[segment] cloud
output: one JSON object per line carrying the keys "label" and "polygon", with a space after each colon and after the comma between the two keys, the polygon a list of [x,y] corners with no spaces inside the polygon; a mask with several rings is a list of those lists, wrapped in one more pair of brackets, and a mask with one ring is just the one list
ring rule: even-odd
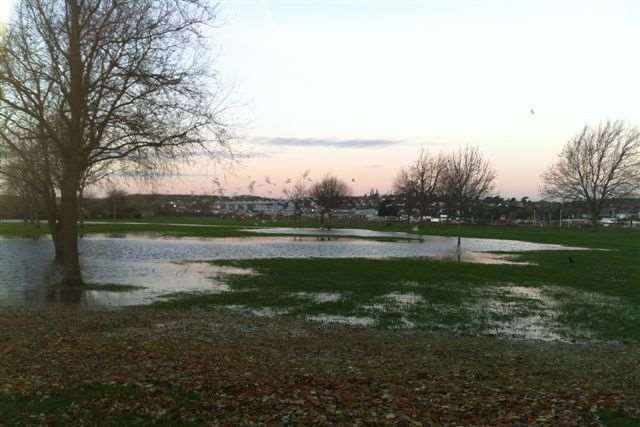
{"label": "cloud", "polygon": [[197,173],[166,172],[142,171],[116,171],[109,174],[109,176],[115,177],[132,178],[156,178],[160,179],[169,178],[198,177],[212,177],[216,176],[215,174]]}
{"label": "cloud", "polygon": [[266,138],[268,137],[254,139],[253,141],[259,144],[263,144],[280,147],[316,147],[339,148],[360,149],[384,147],[402,143],[403,141],[399,140],[377,139],[333,139],[311,138],[277,137]]}
{"label": "cloud", "polygon": [[193,158],[201,157],[218,160],[244,160],[258,158],[267,158],[272,156],[272,154],[264,151],[259,151],[252,149],[247,150],[246,147],[241,147],[238,146],[227,149],[201,150],[190,153]]}

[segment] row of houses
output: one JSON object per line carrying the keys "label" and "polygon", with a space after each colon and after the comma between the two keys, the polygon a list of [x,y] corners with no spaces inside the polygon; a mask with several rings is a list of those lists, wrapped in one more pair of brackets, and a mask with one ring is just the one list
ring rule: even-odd
{"label": "row of houses", "polygon": [[[310,198],[295,202],[282,199],[267,198],[251,195],[227,197],[222,196],[188,195],[133,194],[117,198],[85,199],[83,205],[83,214],[89,218],[135,218],[155,216],[203,216],[270,217],[318,216],[322,209]],[[561,203],[545,201],[532,201],[527,198],[508,199],[495,196],[475,201],[472,208],[463,214],[462,220],[498,224],[561,224],[571,226],[587,225],[590,221],[590,214],[580,202]],[[414,209],[410,211],[399,194],[382,196],[372,192],[371,194],[346,198],[340,207],[333,210],[332,217],[373,221],[420,221],[418,212]],[[601,225],[608,226],[624,223],[640,224],[640,199],[617,200],[601,213]],[[428,222],[445,222],[461,220],[456,209],[450,209],[444,201],[434,201],[429,207],[421,220]],[[28,211],[44,211],[36,206],[16,200],[0,197],[0,218],[20,218]]]}
{"label": "row of houses", "polygon": [[[297,207],[294,202],[280,199],[238,199],[240,200],[231,199],[229,200],[219,200],[214,203],[210,213],[214,215],[267,216],[291,216],[300,215],[310,216],[319,214],[321,208],[311,199],[301,201]],[[378,217],[378,211],[377,207],[368,207],[357,204],[349,205],[333,210],[332,215],[337,218],[355,218],[372,220]]]}

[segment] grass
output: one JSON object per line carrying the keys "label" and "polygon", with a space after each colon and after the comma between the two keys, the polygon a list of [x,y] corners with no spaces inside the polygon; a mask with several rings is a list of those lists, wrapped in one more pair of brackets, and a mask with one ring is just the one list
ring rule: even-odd
{"label": "grass", "polygon": [[600,414],[600,418],[604,425],[608,427],[640,427],[640,418],[631,418],[621,414],[614,412],[607,412]]}
{"label": "grass", "polygon": [[[74,387],[56,390],[51,390],[38,396],[26,395],[0,396],[0,417],[5,425],[21,425],[27,414],[40,414],[42,425],[57,425],[62,426],[71,424],[79,418],[86,424],[114,426],[135,426],[158,425],[162,426],[185,425],[191,425],[182,420],[172,419],[172,414],[165,414],[165,419],[159,423],[151,416],[144,414],[140,414],[135,406],[136,396],[141,400],[148,397],[149,391],[132,385],[88,383]],[[182,406],[187,406],[190,401],[194,399],[194,394],[176,390],[170,397],[179,401]],[[119,413],[114,414],[112,407],[120,408]],[[105,406],[103,402],[109,402],[112,406]]]}
{"label": "grass", "polygon": [[82,290],[93,291],[116,292],[128,292],[145,289],[145,287],[132,285],[119,284],[105,283],[107,284],[93,283],[88,283],[83,286]]}

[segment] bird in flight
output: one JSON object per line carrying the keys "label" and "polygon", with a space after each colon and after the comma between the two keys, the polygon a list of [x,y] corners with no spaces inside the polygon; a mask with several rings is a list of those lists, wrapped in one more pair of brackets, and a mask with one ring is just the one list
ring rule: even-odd
{"label": "bird in flight", "polygon": [[531,108],[530,112],[533,116],[535,113],[536,112],[532,109]]}

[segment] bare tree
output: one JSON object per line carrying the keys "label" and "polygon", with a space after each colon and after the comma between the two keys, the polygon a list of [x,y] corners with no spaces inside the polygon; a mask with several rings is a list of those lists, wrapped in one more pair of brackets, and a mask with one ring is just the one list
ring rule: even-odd
{"label": "bare tree", "polygon": [[285,182],[291,185],[284,188],[283,192],[291,204],[293,204],[296,217],[298,218],[298,222],[300,222],[302,217],[302,211],[305,200],[309,195],[310,191],[309,184],[309,179],[310,171],[307,170],[295,180],[288,180]]}
{"label": "bare tree", "polygon": [[565,144],[557,162],[543,174],[543,194],[550,199],[585,202],[589,210],[593,225],[597,226],[601,212],[614,199],[640,194],[640,129],[630,126],[621,121],[608,120],[596,126],[584,126],[582,130]]}
{"label": "bare tree", "polygon": [[346,183],[335,176],[327,175],[323,179],[312,186],[310,191],[310,195],[321,208],[321,223],[324,223],[324,218],[326,214],[329,218],[329,222],[332,211],[340,206],[344,199],[350,195],[351,191],[349,187]]}
{"label": "bare tree", "polygon": [[[444,161],[444,172],[441,179],[440,190],[442,198],[447,201],[449,207],[457,210],[460,216],[465,215],[473,202],[488,195],[493,189],[496,173],[489,163],[483,156],[478,147],[466,146],[449,154]],[[460,245],[460,234],[457,241]]]}
{"label": "bare tree", "polygon": [[40,138],[59,160],[60,220],[64,255],[63,282],[70,285],[82,284],[78,255],[78,220],[80,193],[88,171],[97,165],[108,162],[151,165],[206,150],[210,142],[227,143],[228,127],[223,123],[221,102],[204,50],[204,30],[215,18],[215,9],[205,0],[140,0],[134,1],[100,0],[21,0],[2,40],[0,58],[0,143],[20,157],[26,151],[23,141]]}
{"label": "bare tree", "polygon": [[412,217],[417,205],[417,192],[416,183],[412,178],[409,172],[405,167],[398,172],[393,185],[394,191],[399,198],[400,196],[404,211],[407,215],[407,222],[409,222]]}
{"label": "bare tree", "polygon": [[435,201],[441,178],[445,168],[445,160],[443,156],[431,156],[426,150],[422,149],[419,154],[418,158],[409,166],[401,170],[396,179],[394,186],[395,192],[403,197],[406,211],[408,215],[411,216],[413,209],[417,209],[421,225],[431,204]]}

